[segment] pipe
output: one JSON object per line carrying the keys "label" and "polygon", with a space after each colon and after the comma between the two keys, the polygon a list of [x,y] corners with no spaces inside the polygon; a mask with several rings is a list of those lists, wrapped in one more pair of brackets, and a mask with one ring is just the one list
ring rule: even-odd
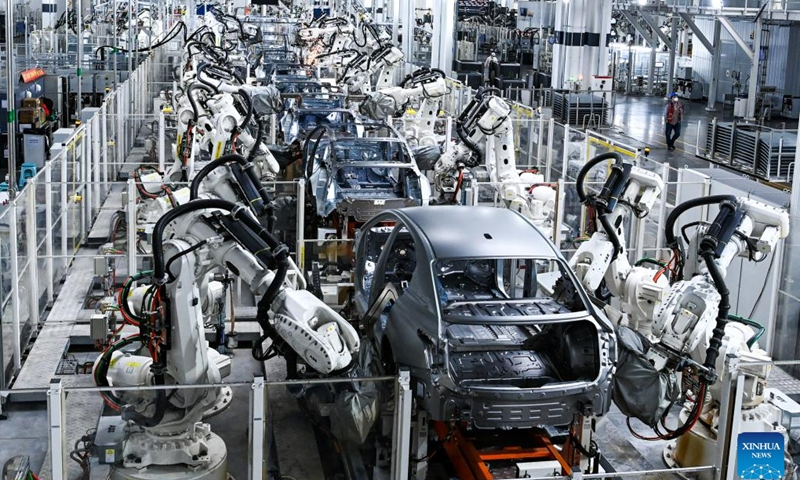
{"label": "pipe", "polygon": [[725,201],[736,202],[736,197],[732,195],[713,195],[713,196],[697,198],[686,201],[675,207],[668,217],[665,224],[665,237],[667,241],[667,246],[671,248],[677,248],[678,244],[678,238],[674,231],[675,224],[680,216],[688,210],[701,206],[717,204]]}
{"label": "pipe", "polygon": [[199,119],[199,109],[192,93],[196,90],[203,90],[213,95],[218,92],[215,87],[200,83],[194,83],[188,87],[187,94],[191,105],[193,110],[193,121],[196,125]]}
{"label": "pipe", "polygon": [[[199,171],[192,181],[190,187],[190,200],[197,200],[199,193],[199,188],[203,179],[215,169],[230,162],[235,162],[241,165],[243,170],[247,174],[249,179],[257,189],[261,200],[263,201],[268,213],[272,215],[271,199],[267,190],[256,173],[254,164],[238,154],[229,154],[220,157],[210,162]],[[247,201],[251,203],[254,199],[247,198]]]}
{"label": "pipe", "polygon": [[576,181],[576,188],[580,203],[586,205],[588,198],[584,186],[585,182],[585,178],[590,170],[600,163],[607,160],[615,160],[615,165],[619,165],[623,163],[624,160],[620,154],[615,152],[611,152],[598,155],[585,164],[579,172]]}
{"label": "pipe", "polygon": [[250,97],[245,89],[241,88],[237,92],[239,96],[243,99],[246,105],[247,111],[244,119],[239,127],[240,129],[244,129],[248,125],[252,119],[253,115],[253,105],[252,101]]}
{"label": "pipe", "polygon": [[[721,298],[719,304],[719,309],[713,334],[709,342],[709,346],[706,353],[706,358],[703,365],[711,372],[715,371],[716,361],[719,355],[719,351],[725,332],[725,327],[728,322],[728,315],[730,310],[729,295],[729,291],[726,285],[723,277],[715,261],[714,252],[709,249],[705,249],[701,254],[710,275]],[[715,379],[710,377],[709,384],[713,383]]]}

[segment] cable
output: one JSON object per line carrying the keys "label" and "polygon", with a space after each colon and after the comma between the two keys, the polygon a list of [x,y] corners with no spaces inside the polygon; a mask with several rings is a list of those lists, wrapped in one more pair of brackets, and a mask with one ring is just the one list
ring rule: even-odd
{"label": "cable", "polygon": [[760,323],[756,321],[749,318],[745,318],[737,315],[732,314],[728,314],[727,319],[752,327],[756,328],[757,330],[751,338],[747,342],[748,347],[752,348],[755,343],[761,338],[766,331],[766,328]]}
{"label": "cable", "polygon": [[164,39],[146,48],[131,50],[111,45],[100,45],[95,51],[95,57],[100,52],[106,49],[113,49],[113,50],[125,53],[142,53],[149,52],[162,46],[165,45],[171,41],[182,31],[184,32],[184,41],[186,41],[186,25],[180,20],[167,34]]}
{"label": "cable", "polygon": [[[765,281],[756,300],[750,313],[747,318],[752,318],[755,314],[755,313],[766,290],[767,284],[770,282]],[[767,271],[771,272],[773,267],[776,256],[773,254]]]}
{"label": "cable", "polygon": [[187,95],[191,106],[193,111],[193,123],[196,124],[199,120],[199,109],[192,93],[197,90],[202,90],[212,95],[219,92],[213,85],[209,86],[208,84],[202,83],[194,83],[188,87],[187,91]]}
{"label": "cable", "polygon": [[167,261],[165,269],[170,278],[170,283],[176,279],[172,273],[170,268],[173,263],[182,257],[191,253],[201,248],[209,242],[206,238],[192,246],[180,252],[172,257]]}
{"label": "cable", "polygon": [[706,358],[703,366],[711,372],[715,371],[716,360],[719,354],[719,349],[722,344],[722,340],[724,336],[724,328],[727,321],[730,308],[729,297],[729,291],[725,283],[723,275],[716,263],[714,254],[712,250],[708,249],[701,252],[701,256],[720,296],[719,309],[716,323],[706,354]]}

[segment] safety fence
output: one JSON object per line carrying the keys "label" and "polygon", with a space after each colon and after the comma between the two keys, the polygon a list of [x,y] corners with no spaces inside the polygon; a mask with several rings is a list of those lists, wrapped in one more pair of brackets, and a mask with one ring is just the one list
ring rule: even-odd
{"label": "safety fence", "polygon": [[[159,54],[154,53],[116,90],[108,95],[103,104],[87,122],[74,129],[67,140],[51,147],[49,160],[0,211],[0,254],[3,267],[0,273],[0,304],[2,308],[2,362],[4,375],[0,375],[1,386],[21,367],[22,352],[54,299],[55,287],[65,275],[79,248],[86,240],[110,193],[127,155],[134,146],[136,135],[152,108],[155,68]],[[140,112],[131,115],[124,112]]]}
{"label": "safety fence", "polygon": [[[208,406],[203,418],[213,436],[203,433],[208,451],[208,469],[223,468],[237,477],[258,480],[271,477],[279,468],[279,460],[290,460],[282,473],[300,468],[305,474],[312,474],[322,461],[331,461],[332,457],[320,459],[311,424],[298,425],[297,416],[301,410],[312,413],[317,427],[336,435],[335,450],[342,464],[354,466],[363,461],[362,451],[373,451],[379,461],[374,465],[392,480],[407,480],[411,467],[429,461],[430,455],[421,460],[414,458],[420,426],[427,428],[427,423],[414,422],[412,378],[407,371],[401,370],[397,376],[336,379],[268,380],[263,377],[246,378],[236,377],[227,382],[192,385],[118,387],[114,388],[71,384],[55,377],[48,388],[29,392],[43,395],[47,400],[47,423],[31,424],[30,435],[48,438],[49,458],[39,476],[59,480],[79,477],[87,469],[90,443],[85,436],[93,434],[98,424],[106,428],[120,422],[119,417],[100,415],[109,399],[144,397],[153,398],[159,389],[171,394],[180,390],[184,396],[213,393],[218,402]],[[706,440],[702,455],[687,454],[686,448],[691,448],[691,434],[662,447],[673,468],[641,470],[525,478],[570,480],[575,478],[608,479],[661,477],[666,474],[688,475],[705,480],[724,480],[737,478],[737,449],[741,433],[769,431],[787,441],[800,427],[799,406],[781,390],[767,388],[754,395],[750,383],[768,380],[785,381],[785,368],[800,366],[800,361],[757,361],[729,356],[710,395],[709,422],[698,422],[693,431]],[[123,460],[121,443],[111,438],[111,443],[100,445],[101,462],[90,464],[94,474],[106,474],[113,463]],[[347,402],[338,403],[331,409],[309,399],[332,401],[337,392],[351,391],[350,399],[359,403],[359,409],[350,409]],[[787,456],[783,478],[792,478],[798,467]],[[597,418],[595,435],[599,442],[609,421]],[[354,419],[359,428],[348,429],[342,419]],[[647,427],[634,420],[631,427],[643,433]],[[0,389],[0,396],[12,393]],[[689,401],[683,409],[692,408]]]}
{"label": "safety fence", "polygon": [[[342,463],[360,463],[361,448],[375,449],[376,443],[383,444],[383,465],[378,465],[390,479],[408,479],[412,404],[408,371],[392,376],[371,376],[360,378],[279,380],[285,377],[284,371],[269,371],[270,379],[233,369],[224,382],[187,385],[119,387],[100,387],[56,377],[47,389],[30,389],[22,393],[41,396],[47,400],[47,421],[31,425],[30,436],[48,438],[49,457],[37,476],[54,480],[75,479],[87,474],[107,476],[113,464],[125,460],[131,463],[130,470],[137,470],[134,458],[123,456],[122,436],[107,435],[117,429],[123,437],[135,432],[123,433],[124,422],[114,411],[123,399],[143,399],[150,402],[161,390],[171,397],[177,393],[186,398],[214,398],[199,417],[209,428],[208,432],[194,420],[186,422],[187,438],[197,436],[198,446],[207,450],[199,470],[225,472],[237,478],[256,480],[275,478],[280,469],[280,460],[284,460],[283,473],[305,474],[312,478],[324,478],[324,462],[335,461],[336,456],[322,457],[317,450],[317,440],[311,424],[297,424],[306,411],[317,418],[317,428],[337,435],[337,439],[330,438],[330,451],[338,450]],[[367,436],[373,424],[387,426],[377,430],[377,436]],[[335,405],[336,393],[346,393],[347,399]],[[89,448],[98,455],[98,461],[89,461]],[[78,364],[75,369],[91,371],[91,367]],[[112,415],[100,415],[107,408]],[[12,392],[0,390],[1,396]],[[86,435],[93,436],[94,445]],[[183,445],[192,443],[186,438]]]}

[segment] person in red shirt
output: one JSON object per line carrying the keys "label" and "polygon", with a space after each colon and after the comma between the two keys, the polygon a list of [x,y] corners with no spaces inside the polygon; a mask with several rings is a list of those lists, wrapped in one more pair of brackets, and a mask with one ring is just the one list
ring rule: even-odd
{"label": "person in red shirt", "polygon": [[665,115],[665,121],[666,129],[665,133],[667,144],[669,150],[676,150],[675,141],[680,137],[681,131],[681,125],[685,112],[683,103],[680,100],[675,92],[672,92],[669,96],[669,102],[666,108]]}

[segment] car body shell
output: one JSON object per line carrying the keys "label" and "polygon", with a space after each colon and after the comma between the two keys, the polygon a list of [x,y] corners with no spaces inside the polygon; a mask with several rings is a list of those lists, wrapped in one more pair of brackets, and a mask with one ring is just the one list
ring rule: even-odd
{"label": "car body shell", "polygon": [[[380,213],[362,227],[356,242],[355,294],[356,310],[367,333],[367,343],[384,363],[409,370],[416,401],[435,420],[466,421],[478,428],[529,428],[541,425],[564,425],[570,423],[575,415],[601,415],[609,410],[611,399],[611,385],[616,349],[613,325],[578,286],[577,293],[587,310],[552,318],[491,318],[492,325],[511,325],[528,322],[567,330],[580,323],[583,338],[590,331],[591,341],[596,373],[586,379],[535,386],[516,386],[460,382],[453,358],[462,354],[456,352],[453,331],[468,331],[470,322],[453,321],[444,316],[438,297],[434,267],[438,259],[479,258],[545,258],[566,266],[564,259],[549,240],[524,217],[510,210],[486,207],[438,206],[408,208]],[[403,252],[415,261],[407,267],[414,272],[407,281],[391,278],[397,267],[388,265],[397,254]],[[509,352],[495,349],[491,352],[469,353],[472,365],[492,359],[511,360]],[[580,284],[567,267],[562,273],[568,275],[575,286]],[[514,359],[528,355],[515,351]],[[489,364],[488,369],[504,368]],[[570,359],[578,365],[583,359]],[[411,242],[405,247],[396,242]]]}

